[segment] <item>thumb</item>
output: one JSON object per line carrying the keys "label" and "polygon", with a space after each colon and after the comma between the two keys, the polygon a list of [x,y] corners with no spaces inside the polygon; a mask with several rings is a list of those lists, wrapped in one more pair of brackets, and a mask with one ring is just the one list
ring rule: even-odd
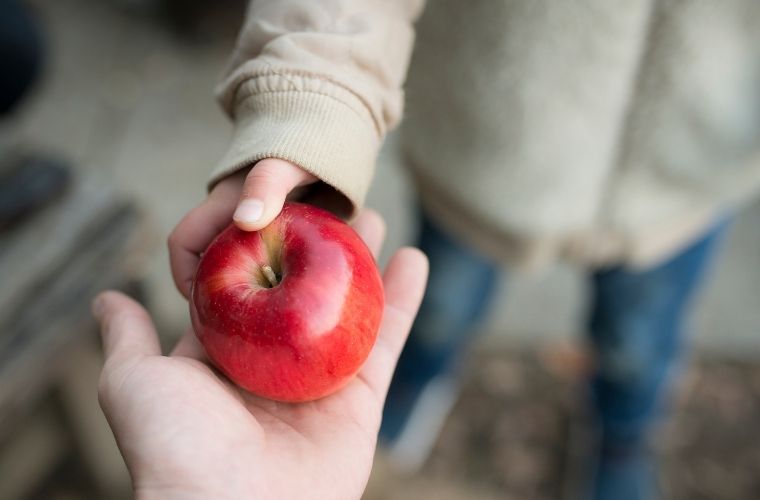
{"label": "thumb", "polygon": [[146,310],[136,302],[122,293],[108,291],[100,294],[93,302],[93,313],[100,325],[101,334],[106,361],[116,359],[124,361],[132,358],[162,354],[157,335],[151,319]]}
{"label": "thumb", "polygon": [[287,196],[294,188],[315,182],[316,178],[311,174],[292,163],[284,160],[271,158],[259,161],[248,174],[244,182],[242,197],[233,216],[234,223],[241,229],[248,231],[256,231],[268,225],[280,212]]}

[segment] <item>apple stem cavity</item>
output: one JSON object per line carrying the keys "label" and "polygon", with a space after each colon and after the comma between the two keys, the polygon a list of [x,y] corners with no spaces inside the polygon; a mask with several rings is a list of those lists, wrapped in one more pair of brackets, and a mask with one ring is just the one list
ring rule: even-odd
{"label": "apple stem cavity", "polygon": [[276,274],[273,270],[271,266],[267,265],[263,265],[261,269],[263,274],[271,286],[274,287],[278,285],[279,281]]}

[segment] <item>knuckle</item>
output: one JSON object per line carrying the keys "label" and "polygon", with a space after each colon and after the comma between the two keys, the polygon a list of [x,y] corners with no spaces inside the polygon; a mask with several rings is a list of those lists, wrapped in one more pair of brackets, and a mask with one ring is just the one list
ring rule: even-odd
{"label": "knuckle", "polygon": [[169,233],[169,234],[167,238],[166,243],[169,249],[171,249],[177,246],[178,242],[178,238],[176,230],[176,229]]}
{"label": "knuckle", "polygon": [[268,160],[262,160],[253,167],[250,171],[248,175],[249,177],[253,176],[262,175],[273,175],[281,170],[281,165],[274,161]]}
{"label": "knuckle", "polygon": [[263,186],[270,187],[276,186],[281,183],[282,173],[281,168],[270,163],[264,163],[258,165],[251,170],[246,179],[245,185],[246,191]]}
{"label": "knuckle", "polygon": [[115,312],[109,316],[105,317],[103,323],[103,328],[105,331],[117,336],[132,329],[139,328],[142,323],[146,322],[149,318],[147,314],[144,310],[134,309],[136,310],[121,311]]}
{"label": "knuckle", "polygon": [[167,237],[166,241],[167,245],[170,250],[175,249],[181,248],[184,244],[185,240],[184,234],[185,220],[187,219],[183,219],[176,227],[174,227]]}
{"label": "knuckle", "polygon": [[110,406],[115,381],[113,372],[114,368],[113,363],[109,360],[107,360],[99,377],[97,385],[97,394],[99,405],[104,412],[107,412]]}
{"label": "knuckle", "polygon": [[119,402],[129,381],[136,372],[139,365],[133,362],[126,362],[110,358],[105,361],[103,369],[98,380],[97,391],[99,404],[105,413],[107,414],[111,406]]}
{"label": "knuckle", "polygon": [[99,377],[97,385],[97,389],[98,399],[100,403],[101,407],[103,407],[106,401],[110,384],[108,373],[106,369],[104,368]]}

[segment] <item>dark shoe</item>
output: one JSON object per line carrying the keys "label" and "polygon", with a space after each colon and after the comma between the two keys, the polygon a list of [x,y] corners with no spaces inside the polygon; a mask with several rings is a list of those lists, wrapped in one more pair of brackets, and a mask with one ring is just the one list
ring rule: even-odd
{"label": "dark shoe", "polygon": [[64,193],[71,180],[71,173],[66,164],[59,160],[41,156],[25,155],[11,162],[0,174],[0,233],[5,232],[16,226]]}
{"label": "dark shoe", "polygon": [[657,487],[655,458],[647,446],[642,445],[630,447],[609,445],[602,445],[595,469],[595,474],[593,480],[593,500],[653,500],[659,497]]}

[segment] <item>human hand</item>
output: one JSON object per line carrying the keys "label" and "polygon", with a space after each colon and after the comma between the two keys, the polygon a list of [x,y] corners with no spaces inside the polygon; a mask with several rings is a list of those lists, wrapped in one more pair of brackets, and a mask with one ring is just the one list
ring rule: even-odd
{"label": "human hand", "polygon": [[[359,499],[369,478],[382,409],[392,374],[422,296],[427,273],[427,260],[417,249],[400,249],[392,258],[384,274],[385,309],[376,345],[358,375],[341,391],[315,402],[292,404],[262,399],[236,387],[210,365],[192,331],[187,332],[168,356],[163,356],[150,318],[143,308],[122,294],[107,291],[94,302],[94,311],[100,322],[106,359],[99,385],[99,399],[130,472],[137,499],[260,498]],[[353,225],[375,254],[382,243],[383,223],[377,214],[362,213]]]}
{"label": "human hand", "polygon": [[317,182],[317,178],[291,162],[274,158],[258,161],[253,168],[236,173],[220,181],[213,189],[205,200],[186,215],[173,230],[168,241],[171,270],[174,281],[179,291],[185,298],[189,298],[191,283],[199,261],[199,256],[211,242],[232,220],[240,228],[247,231],[259,230],[269,224],[280,212],[287,197],[297,192],[298,188]]}

